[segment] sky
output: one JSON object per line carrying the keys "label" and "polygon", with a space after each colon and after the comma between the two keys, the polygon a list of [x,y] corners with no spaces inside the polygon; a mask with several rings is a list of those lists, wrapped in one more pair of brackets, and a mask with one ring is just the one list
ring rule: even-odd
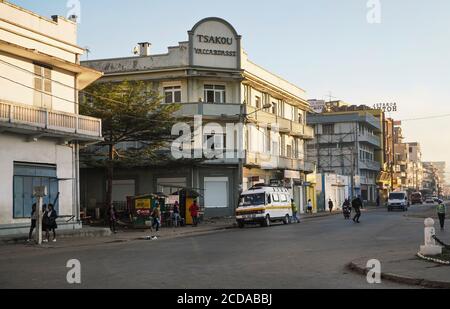
{"label": "sky", "polygon": [[[281,76],[306,90],[308,98],[325,99],[338,99],[357,105],[365,104],[371,106],[376,103],[397,102],[399,111],[390,115],[397,120],[403,120],[402,125],[407,142],[420,142],[424,161],[446,161],[448,180],[450,176],[450,0],[379,0],[381,6],[379,23],[368,23],[367,15],[372,9],[367,5],[377,0],[229,0],[225,1],[199,0],[43,0],[36,1],[11,0],[11,2],[45,16],[57,15],[66,16],[72,12],[79,12],[80,18],[78,40],[80,46],[90,48],[89,59],[132,56],[132,49],[138,42],[147,41],[152,43],[152,53],[167,53],[167,46],[176,46],[178,42],[188,40],[187,33],[199,19],[211,16],[221,17],[230,22],[242,37],[242,45],[252,61]],[[405,120],[444,115],[449,116],[422,120]],[[76,3],[80,4],[80,11],[71,7]]]}

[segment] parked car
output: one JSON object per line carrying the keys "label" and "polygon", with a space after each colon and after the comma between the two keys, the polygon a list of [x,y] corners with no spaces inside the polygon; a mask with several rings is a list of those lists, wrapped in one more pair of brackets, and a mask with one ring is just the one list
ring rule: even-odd
{"label": "parked car", "polygon": [[411,195],[411,204],[413,205],[418,204],[422,204],[423,202],[422,194],[420,192],[416,192]]}
{"label": "parked car", "polygon": [[410,204],[407,193],[405,192],[394,192],[389,194],[388,203],[388,211],[391,211],[396,208],[405,211],[407,211]]}

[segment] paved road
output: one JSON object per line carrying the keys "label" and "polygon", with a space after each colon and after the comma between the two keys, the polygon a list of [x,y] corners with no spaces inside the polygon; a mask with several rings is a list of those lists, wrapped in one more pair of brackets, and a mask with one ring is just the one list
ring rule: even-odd
{"label": "paved road", "polygon": [[[345,220],[339,215],[307,220],[300,224],[282,225],[267,228],[253,227],[240,230],[236,229],[207,235],[166,240],[146,241],[55,249],[32,248],[19,245],[0,248],[0,288],[75,288],[66,282],[66,262],[70,259],[79,259],[82,269],[82,284],[74,287],[83,288],[403,288],[404,286],[384,281],[381,285],[369,285],[364,277],[351,273],[345,269],[345,264],[358,257],[376,258],[384,252],[391,250],[410,250],[412,259],[423,239],[423,219],[406,217],[403,212],[389,212],[382,209],[363,213],[360,225]],[[428,206],[413,206],[409,212],[418,212]]]}

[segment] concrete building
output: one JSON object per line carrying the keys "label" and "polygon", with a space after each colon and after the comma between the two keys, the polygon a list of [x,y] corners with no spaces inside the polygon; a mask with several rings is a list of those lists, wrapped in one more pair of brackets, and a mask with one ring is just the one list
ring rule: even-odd
{"label": "concrete building", "polygon": [[333,209],[336,210],[342,210],[342,205],[346,199],[350,199],[351,193],[351,177],[330,173],[325,173],[321,174],[316,174],[316,186],[315,186],[317,198],[318,210],[327,211],[328,209],[328,201],[331,200],[334,206]]}
{"label": "concrete building", "polygon": [[376,154],[381,148],[381,141],[380,137],[382,130],[380,121],[368,112],[363,110],[347,111],[338,112],[330,112],[308,116],[308,123],[314,127],[315,135],[315,139],[307,142],[307,158],[317,164],[318,173],[332,173],[346,176],[350,176],[351,196],[360,195],[363,200],[373,203],[377,200],[377,178],[381,169],[380,161],[376,161]]}
{"label": "concrete building", "polygon": [[394,153],[395,157],[394,180],[394,191],[406,190],[407,184],[407,171],[408,167],[407,167],[409,159],[409,154],[407,146],[404,142],[404,137],[400,122],[396,124],[394,128]]}
{"label": "concrete building", "polygon": [[29,230],[32,204],[36,202],[33,196],[33,186],[46,186],[49,194],[44,200],[45,204],[54,203],[61,218],[60,229],[79,227],[79,187],[78,150],[80,144],[101,140],[101,120],[83,116],[78,113],[78,92],[101,76],[100,72],[80,66],[79,60],[84,50],[77,46],[77,26],[75,22],[56,16],[48,19],[2,0],[0,1],[0,172],[3,180],[0,189],[0,234],[11,234]]}
{"label": "concrete building", "polygon": [[[310,109],[304,90],[250,61],[241,47],[241,37],[228,21],[218,18],[206,18],[197,23],[188,33],[189,40],[169,48],[167,54],[151,54],[149,43],[141,43],[136,50],[138,56],[121,58],[87,61],[85,65],[105,73],[100,82],[131,80],[146,81],[151,89],[164,96],[167,104],[181,103],[181,109],[176,115],[182,119],[191,119],[197,115],[202,116],[203,124],[217,123],[223,128],[229,123],[234,125],[240,123],[245,124],[243,130],[232,136],[225,134],[202,134],[204,142],[213,136],[216,149],[231,143],[236,146],[230,153],[242,153],[242,157],[213,158],[199,164],[161,169],[156,168],[141,170],[118,170],[113,191],[120,192],[114,199],[117,203],[123,203],[127,195],[145,194],[158,191],[169,193],[183,187],[192,188],[201,192],[200,204],[205,210],[205,217],[233,215],[238,200],[239,192],[257,183],[282,181],[291,188],[298,205],[303,206],[307,198],[305,186],[306,175],[314,171],[314,166],[305,161],[305,140],[313,139],[313,130],[306,125],[306,114]],[[106,183],[103,171],[87,168],[83,170],[82,203],[88,208],[100,207],[105,199],[103,187],[95,184]]]}
{"label": "concrete building", "polygon": [[432,162],[423,162],[423,172],[422,189],[422,193],[426,196],[430,196],[437,195],[439,191],[439,178],[437,169],[433,164]]}
{"label": "concrete building", "polygon": [[429,189],[433,191],[432,193],[438,195],[444,195],[444,192],[447,185],[446,178],[446,164],[445,160],[440,162],[423,162],[424,175],[423,180],[423,189]]}
{"label": "concrete building", "polygon": [[423,183],[423,176],[422,155],[421,148],[419,143],[415,142],[406,143],[406,145],[408,152],[407,179],[407,189],[412,192],[413,191],[419,191],[423,189],[422,185]]}

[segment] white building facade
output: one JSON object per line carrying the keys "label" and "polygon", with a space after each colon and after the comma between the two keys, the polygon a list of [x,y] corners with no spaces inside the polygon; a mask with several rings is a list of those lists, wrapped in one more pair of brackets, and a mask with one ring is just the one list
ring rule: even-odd
{"label": "white building facade", "polygon": [[[217,123],[225,130],[227,124],[244,124],[244,129],[233,136],[222,135],[213,137],[216,148],[234,145],[232,150],[237,156],[206,160],[201,164],[161,170],[151,169],[144,171],[117,171],[117,181],[130,181],[129,192],[136,194],[145,194],[158,191],[169,193],[177,187],[188,187],[199,191],[202,195],[200,203],[205,209],[205,216],[216,216],[233,215],[240,193],[256,183],[281,181],[290,186],[299,204],[306,199],[302,185],[306,174],[314,171],[314,166],[305,161],[305,140],[313,139],[313,130],[306,125],[306,114],[310,109],[304,90],[276,75],[251,62],[241,47],[241,37],[230,23],[220,18],[206,18],[197,23],[188,33],[189,40],[169,49],[167,54],[153,55],[148,50],[150,44],[142,42],[136,50],[140,52],[140,56],[134,57],[86,61],[85,65],[105,73],[101,81],[141,80],[148,82],[149,88],[165,96],[165,103],[180,103],[182,108],[176,113],[179,118],[192,120],[195,115],[202,116],[203,124]],[[105,181],[105,177],[92,170],[85,169],[87,183],[84,192],[86,208],[101,204],[104,199],[104,190],[92,191],[89,181]],[[213,134],[203,133],[203,141],[209,139]],[[236,154],[242,150],[241,157]],[[196,148],[202,145],[192,145]]]}
{"label": "white building facade", "polygon": [[79,187],[78,150],[80,144],[101,140],[101,120],[78,115],[78,91],[102,76],[100,72],[80,66],[79,60],[84,50],[76,45],[77,26],[75,22],[56,16],[48,19],[5,1],[0,1],[0,174],[2,178],[0,189],[0,235],[24,232],[29,228],[32,204],[36,202],[32,189],[37,186],[47,186],[48,194],[44,200],[45,204],[53,203],[60,216],[60,229],[79,227]]}

